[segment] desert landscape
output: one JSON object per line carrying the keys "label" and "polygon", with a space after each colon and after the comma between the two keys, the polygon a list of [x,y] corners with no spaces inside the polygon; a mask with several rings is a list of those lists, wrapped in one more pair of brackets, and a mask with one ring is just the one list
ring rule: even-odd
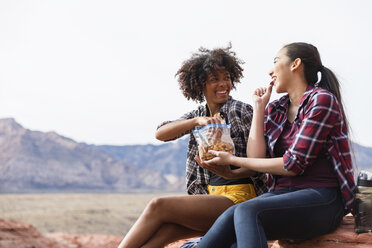
{"label": "desert landscape", "polygon": [[[154,197],[170,195],[175,193],[138,193],[116,194],[79,194],[73,193],[67,194],[63,193],[53,194],[0,194],[0,218],[32,224],[42,233],[49,233],[60,232],[72,234],[102,234],[124,236],[141,213],[149,201]],[[183,193],[176,193],[181,195]]]}

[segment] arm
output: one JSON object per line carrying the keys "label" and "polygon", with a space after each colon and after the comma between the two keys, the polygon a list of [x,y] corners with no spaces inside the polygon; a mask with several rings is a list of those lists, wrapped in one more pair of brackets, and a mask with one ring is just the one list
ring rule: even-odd
{"label": "arm", "polygon": [[221,123],[220,117],[206,117],[202,116],[192,117],[196,115],[194,111],[185,115],[178,120],[169,122],[166,122],[159,127],[158,128],[155,134],[155,138],[161,141],[167,141],[175,139],[187,133],[191,130],[196,126],[204,126],[208,124],[215,123]]}
{"label": "arm", "polygon": [[264,136],[264,108],[255,106],[254,104],[253,116],[251,128],[247,144],[247,157],[251,157],[262,158],[266,157],[266,144]]}
{"label": "arm", "polygon": [[266,158],[266,143],[264,135],[264,120],[265,108],[270,98],[272,90],[273,85],[271,83],[267,89],[265,88],[255,89],[253,96],[253,116],[251,128],[247,144],[247,157],[258,158]]}
{"label": "arm", "polygon": [[[268,173],[276,175],[293,176],[296,174],[294,172],[288,171],[284,169],[284,164],[283,159],[282,157],[274,158],[244,158],[232,156],[231,159],[231,164],[233,164],[242,168],[248,169],[259,172],[264,173]],[[234,171],[231,172],[234,174]]]}
{"label": "arm", "polygon": [[161,141],[166,141],[171,140],[175,138],[181,134],[186,132],[187,131],[193,129],[196,125],[197,127],[198,123],[197,118],[193,118],[191,119],[183,120],[179,120],[171,122],[168,123],[158,128],[155,134],[156,139],[160,140]]}
{"label": "arm", "polygon": [[214,165],[201,160],[199,156],[195,156],[195,158],[194,158],[199,165],[203,168],[208,170],[215,174],[220,176],[226,179],[235,179],[244,178],[256,175],[256,171],[255,171],[242,167],[232,170],[229,164],[221,164],[216,166]]}
{"label": "arm", "polygon": [[[226,178],[239,178],[243,175],[249,172],[255,171],[263,173],[268,173],[277,175],[292,176],[296,175],[294,172],[284,169],[283,157],[273,158],[249,158],[237,157],[230,154],[231,153],[216,151],[209,151],[216,156],[216,157],[208,161],[197,161],[202,167],[211,171],[217,174]],[[229,169],[229,164],[235,165],[241,168],[234,170]]]}

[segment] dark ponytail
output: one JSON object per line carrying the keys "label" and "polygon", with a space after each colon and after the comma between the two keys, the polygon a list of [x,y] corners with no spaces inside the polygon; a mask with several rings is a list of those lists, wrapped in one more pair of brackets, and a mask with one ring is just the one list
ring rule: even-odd
{"label": "dark ponytail", "polygon": [[337,79],[335,74],[329,69],[327,67],[321,66],[321,71],[320,69],[321,75],[321,80],[315,85],[324,89],[325,89],[333,94],[342,105],[339,81]]}
{"label": "dark ponytail", "polygon": [[[293,61],[299,57],[304,66],[304,73],[308,84],[323,88],[332,93],[337,99],[339,103],[343,116],[346,127],[349,129],[349,124],[345,114],[341,97],[340,89],[340,85],[338,80],[334,73],[329,69],[323,66],[321,60],[319,53],[316,47],[310,44],[301,42],[297,42],[283,46],[286,50],[286,55]],[[318,83],[318,72],[322,73],[321,74],[321,78]]]}

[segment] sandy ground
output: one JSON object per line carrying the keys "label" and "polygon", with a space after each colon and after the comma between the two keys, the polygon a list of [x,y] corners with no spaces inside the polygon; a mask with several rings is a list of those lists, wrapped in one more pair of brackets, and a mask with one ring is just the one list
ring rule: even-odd
{"label": "sandy ground", "polygon": [[[118,235],[124,235],[134,223],[150,200],[155,197],[160,196],[171,195],[169,194],[154,194],[148,193],[146,194],[0,194],[0,218],[28,223],[32,224],[42,232],[61,232],[74,234],[87,233],[94,233]],[[175,192],[170,194],[175,195]],[[181,193],[176,194],[181,196]]]}

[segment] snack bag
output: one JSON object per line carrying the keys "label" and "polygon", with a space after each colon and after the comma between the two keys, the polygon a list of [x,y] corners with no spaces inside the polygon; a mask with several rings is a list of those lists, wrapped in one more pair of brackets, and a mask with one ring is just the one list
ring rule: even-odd
{"label": "snack bag", "polygon": [[198,144],[199,157],[203,160],[209,160],[216,156],[208,152],[209,150],[224,151],[234,154],[235,153],[235,149],[233,141],[230,135],[230,124],[209,124],[204,126],[199,129],[193,130],[194,137],[195,137]]}

